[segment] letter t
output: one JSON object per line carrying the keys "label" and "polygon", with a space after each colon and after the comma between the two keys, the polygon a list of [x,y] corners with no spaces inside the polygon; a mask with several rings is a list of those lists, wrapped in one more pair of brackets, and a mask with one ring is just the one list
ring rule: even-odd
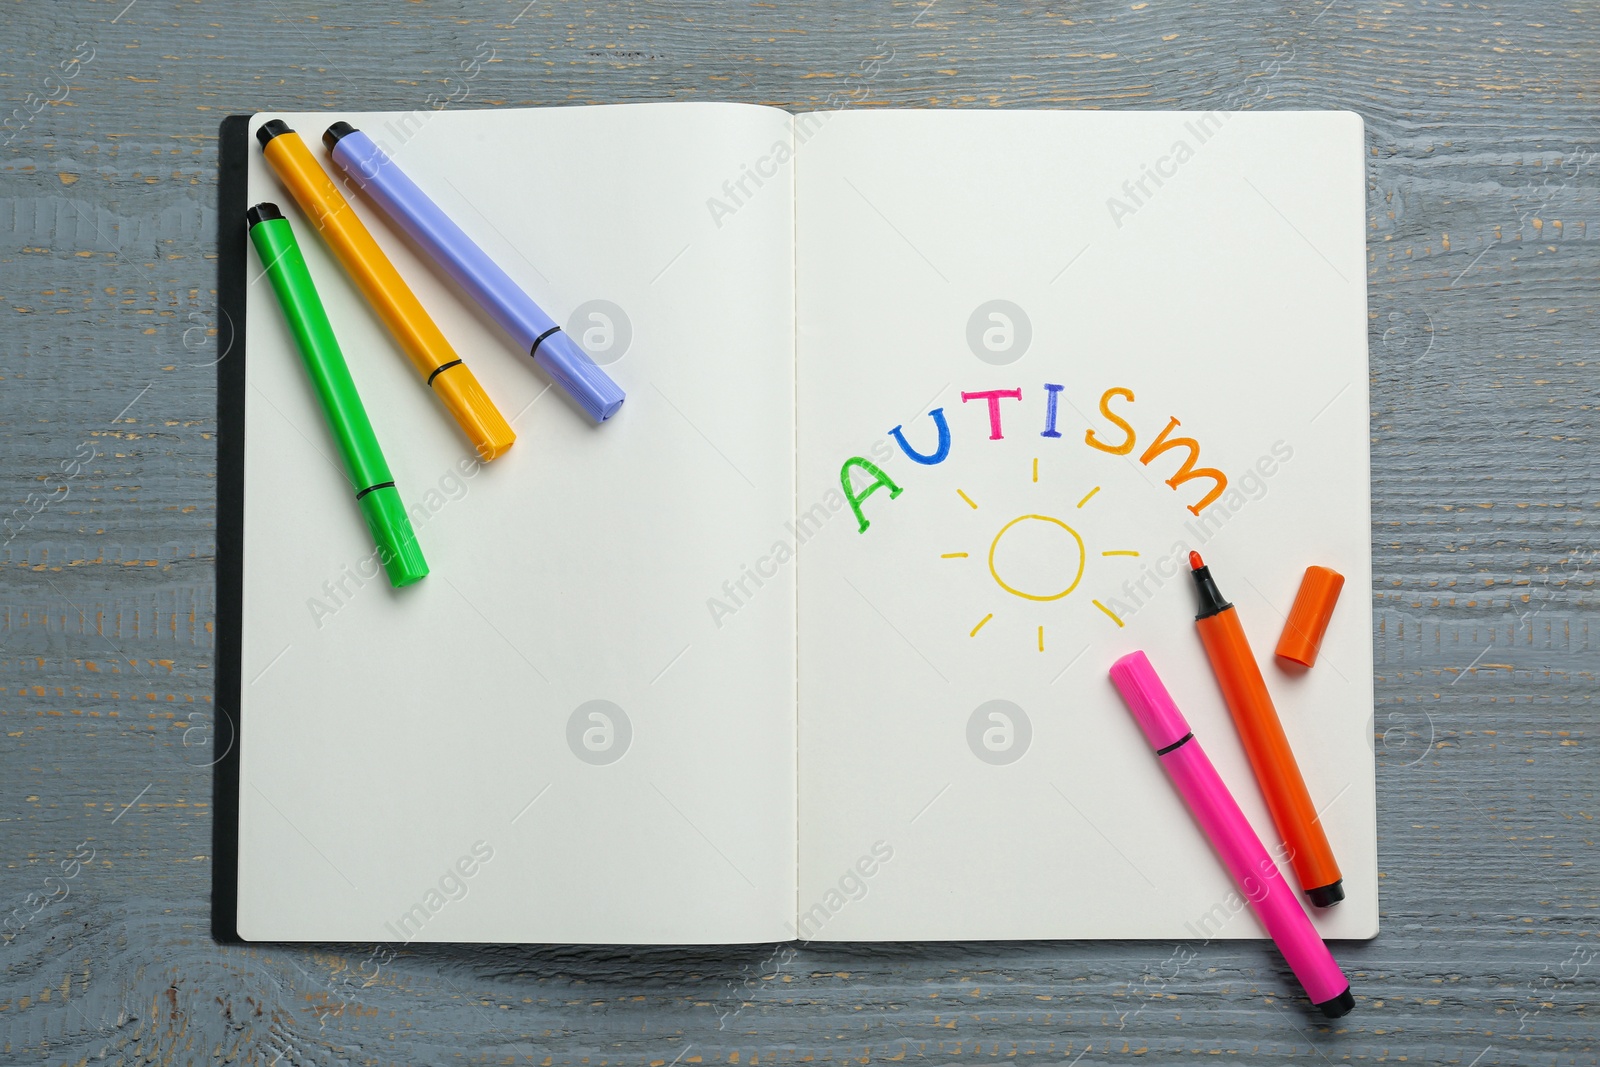
{"label": "letter t", "polygon": [[1003,398],[1021,399],[1021,388],[1009,390],[993,390],[978,392],[961,392],[961,399],[963,403],[973,399],[983,399],[987,400],[990,428],[989,440],[999,440],[1003,438],[999,402]]}

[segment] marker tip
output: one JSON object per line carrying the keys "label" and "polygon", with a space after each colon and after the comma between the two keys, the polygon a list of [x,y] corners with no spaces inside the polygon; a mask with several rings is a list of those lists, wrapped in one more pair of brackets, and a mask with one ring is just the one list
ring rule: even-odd
{"label": "marker tip", "polygon": [[1191,550],[1189,554],[1189,560],[1192,570],[1197,570],[1201,569],[1205,566],[1199,553],[1196,551]]}

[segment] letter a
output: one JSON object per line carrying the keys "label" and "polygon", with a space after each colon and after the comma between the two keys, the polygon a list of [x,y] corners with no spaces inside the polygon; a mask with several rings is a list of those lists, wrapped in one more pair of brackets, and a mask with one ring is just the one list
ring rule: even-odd
{"label": "letter a", "polygon": [[[862,457],[852,457],[843,464],[840,475],[843,491],[859,523],[859,532],[864,533],[870,525],[869,521],[863,514],[861,506],[865,499],[882,487],[890,488],[891,499],[897,498],[903,490],[877,466]],[[872,476],[873,481],[858,494],[851,484],[850,469],[857,466]]]}
{"label": "letter a", "polygon": [[950,452],[951,436],[942,408],[936,408],[928,412],[934,421],[938,435],[938,444],[935,452],[930,455],[921,454],[910,447],[903,434],[901,425],[894,427],[889,432],[906,456],[915,462],[924,465],[935,465],[945,460]]}

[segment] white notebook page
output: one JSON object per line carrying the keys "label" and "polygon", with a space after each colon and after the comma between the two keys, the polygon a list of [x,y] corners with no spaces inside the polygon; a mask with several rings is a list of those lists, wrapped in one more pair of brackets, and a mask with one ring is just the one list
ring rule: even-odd
{"label": "white notebook page", "polygon": [[552,389],[506,336],[358,197],[350,196],[361,217],[520,435],[510,452],[468,479],[459,475],[473,452],[251,145],[250,199],[279,201],[297,234],[406,503],[428,511],[417,531],[433,574],[405,591],[344,577],[372,552],[325,424],[267,281],[250,286],[238,930],[248,939],[671,943],[764,941],[786,937],[794,903],[794,567],[782,567],[725,619],[713,620],[706,603],[781,536],[792,510],[792,171],[777,170],[726,219],[710,214],[705,202],[789,137],[789,117],[773,109],[723,105],[645,105],[495,112],[281,115],[325,161],[319,134],[335,118],[363,128],[559,321],[596,299],[623,309],[631,334],[626,353],[606,367],[629,394],[620,415],[598,429]]}
{"label": "white notebook page", "polygon": [[[1347,901],[1314,919],[1328,937],[1373,937],[1378,920],[1373,760],[1362,125],[1354,114],[1195,114],[965,111],[841,113],[819,121],[797,155],[798,505],[819,527],[800,553],[800,936],[830,939],[1185,938],[1262,936],[1111,686],[1105,670],[1119,654],[1145,648],[1269,850],[1278,840],[1194,631],[1187,550],[1200,549],[1242,617],[1344,874]],[[1348,579],[1316,668],[1293,678],[1270,661],[1303,568],[1314,563],[1335,567]],[[1212,484],[1203,477],[1169,488],[1184,449],[1138,462],[1173,416],[1232,492],[1197,518],[1189,512]],[[872,458],[903,492],[882,487],[864,501],[865,533],[839,495],[841,463],[853,456]],[[934,407],[942,409],[951,433],[949,456],[933,466],[912,462],[886,435],[897,424],[922,454],[935,453]],[[1136,433],[1134,450],[1121,456],[1085,444],[1088,429],[1115,447],[1126,433],[1098,411],[1111,388],[1110,406]],[[1021,399],[998,398],[1001,438],[993,441],[988,401],[960,394],[1018,389]],[[1055,437],[1049,437],[1047,382],[1058,385]]]}

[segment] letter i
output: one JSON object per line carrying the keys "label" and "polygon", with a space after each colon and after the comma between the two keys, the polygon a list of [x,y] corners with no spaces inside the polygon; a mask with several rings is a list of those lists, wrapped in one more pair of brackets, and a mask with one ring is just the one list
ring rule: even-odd
{"label": "letter i", "polygon": [[1048,438],[1058,438],[1062,436],[1056,428],[1058,411],[1058,394],[1063,390],[1064,386],[1056,384],[1044,383],[1047,394],[1046,427],[1040,436]]}

